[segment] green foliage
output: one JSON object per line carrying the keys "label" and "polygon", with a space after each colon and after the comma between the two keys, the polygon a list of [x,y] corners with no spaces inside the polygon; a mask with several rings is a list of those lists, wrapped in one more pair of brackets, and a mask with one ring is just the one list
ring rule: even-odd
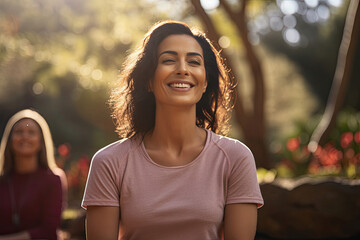
{"label": "green foliage", "polygon": [[[295,27],[299,32],[302,40],[298,46],[292,46],[287,44],[283,36],[283,31],[270,31],[261,37],[261,42],[268,48],[273,51],[284,54],[297,65],[312,91],[318,98],[322,106],[321,109],[325,106],[334,76],[338,53],[339,48],[342,37],[344,26],[348,5],[350,1],[343,1],[341,8],[331,8],[329,19],[323,22],[310,23],[304,20],[304,16],[298,14],[294,14],[297,23]],[[346,103],[352,106],[357,107],[355,103],[351,102]],[[355,75],[351,82],[356,82]],[[319,3],[324,5],[326,1]]]}
{"label": "green foliage", "polygon": [[82,0],[72,1],[54,0],[50,1],[34,0],[13,1],[9,0],[0,1],[0,120],[2,132],[8,118],[18,110],[29,107],[37,110],[49,121],[56,145],[69,142],[76,156],[86,152],[90,156],[99,148],[116,139],[109,111],[106,104],[111,86],[116,80],[119,69],[129,49],[137,42],[147,29],[149,25],[159,19],[153,11],[148,11],[156,4],[146,1],[138,1]]}

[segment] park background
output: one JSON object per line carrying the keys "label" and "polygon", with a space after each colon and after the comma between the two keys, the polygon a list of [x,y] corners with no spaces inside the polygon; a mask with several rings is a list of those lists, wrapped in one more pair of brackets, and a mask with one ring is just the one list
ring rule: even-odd
{"label": "park background", "polygon": [[[55,144],[57,164],[66,171],[69,186],[68,207],[64,217],[69,219],[80,212],[80,205],[91,158],[97,150],[118,139],[107,103],[110,91],[116,82],[123,61],[130,52],[135,49],[150,26],[161,20],[171,19],[183,21],[204,31],[220,50],[238,85],[229,135],[246,143],[254,152],[260,182],[269,182],[279,178],[296,178],[304,176],[335,176],[348,179],[360,179],[360,89],[359,12],[356,0],[203,0],[50,0],[1,0],[0,5],[0,136],[4,130],[7,120],[16,112],[25,108],[31,108],[43,115],[49,124]],[[320,121],[330,124],[325,130],[319,127]],[[315,152],[314,144],[319,143]]]}

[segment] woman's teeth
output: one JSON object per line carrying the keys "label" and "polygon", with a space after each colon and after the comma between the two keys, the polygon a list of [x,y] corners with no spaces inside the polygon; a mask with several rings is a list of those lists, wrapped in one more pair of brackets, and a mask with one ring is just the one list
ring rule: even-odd
{"label": "woman's teeth", "polygon": [[190,84],[184,83],[174,83],[170,84],[171,87],[176,88],[189,88],[192,86]]}

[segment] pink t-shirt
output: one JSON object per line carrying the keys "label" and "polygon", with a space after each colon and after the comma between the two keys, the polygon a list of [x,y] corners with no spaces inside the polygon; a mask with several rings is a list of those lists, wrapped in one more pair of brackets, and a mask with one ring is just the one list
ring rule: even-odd
{"label": "pink t-shirt", "polygon": [[208,130],[205,146],[199,156],[190,163],[183,166],[169,167],[162,166],[154,162],[148,155],[140,138],[125,139],[114,143],[100,150],[94,157],[92,161],[82,204],[84,208],[88,206],[119,206],[121,210],[121,224],[124,234],[120,239],[125,240],[141,240],[145,239],[168,240],[184,239],[191,240],[213,240],[220,239],[225,205],[236,203],[254,203],[259,207],[264,204],[257,179],[255,162],[251,151],[243,144],[237,140],[220,136]]}

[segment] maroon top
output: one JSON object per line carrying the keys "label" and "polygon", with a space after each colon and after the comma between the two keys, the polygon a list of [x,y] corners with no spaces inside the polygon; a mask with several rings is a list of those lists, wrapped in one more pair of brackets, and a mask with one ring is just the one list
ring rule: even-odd
{"label": "maroon top", "polygon": [[[51,170],[40,169],[35,172],[28,174],[22,174],[14,173],[7,177],[0,177],[0,235],[10,234],[24,231],[28,231],[32,239],[57,239],[56,230],[60,226],[62,206],[62,190],[60,178],[52,173]],[[13,219],[16,212],[18,212],[19,223],[17,227]],[[11,199],[15,199],[15,205]]]}

